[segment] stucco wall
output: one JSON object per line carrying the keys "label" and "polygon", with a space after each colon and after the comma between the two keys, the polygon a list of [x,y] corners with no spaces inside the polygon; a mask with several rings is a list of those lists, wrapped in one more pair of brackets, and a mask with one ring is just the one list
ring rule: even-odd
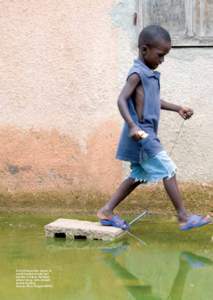
{"label": "stucco wall", "polygon": [[[122,121],[117,109],[116,100],[132,61],[137,53],[137,30],[133,23],[133,14],[135,10],[135,1],[96,0],[60,1],[53,0],[9,1],[4,0],[0,2],[0,119],[0,189],[4,191],[30,191],[59,189],[86,189],[109,192],[114,189],[126,173],[126,166],[114,159],[115,151]],[[212,181],[213,156],[211,103],[213,72],[213,49],[173,49],[162,66],[162,98],[194,107],[195,113],[193,119],[185,123],[172,155],[179,169],[179,178],[185,180]],[[176,140],[181,124],[181,119],[173,113],[162,112],[160,136],[165,147],[169,152]]]}
{"label": "stucco wall", "polygon": [[179,168],[179,177],[184,180],[189,180],[205,182],[213,180],[213,144],[212,140],[213,134],[212,102],[213,88],[212,84],[213,76],[213,48],[194,48],[190,49],[173,49],[166,60],[165,64],[162,68],[162,98],[194,108],[194,116],[189,120],[183,122],[180,117],[172,113],[163,112],[160,134],[164,143],[169,151],[175,145],[172,155]]}

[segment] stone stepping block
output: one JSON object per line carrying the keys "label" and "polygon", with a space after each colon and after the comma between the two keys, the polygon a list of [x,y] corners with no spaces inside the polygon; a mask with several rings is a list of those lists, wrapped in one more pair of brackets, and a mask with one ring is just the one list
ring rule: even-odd
{"label": "stone stepping block", "polygon": [[86,221],[71,219],[66,219],[60,218],[51,223],[44,226],[45,232],[46,237],[60,237],[70,239],[81,239],[96,240],[111,241],[121,236],[124,232],[122,229],[110,226],[104,226],[97,222]]}

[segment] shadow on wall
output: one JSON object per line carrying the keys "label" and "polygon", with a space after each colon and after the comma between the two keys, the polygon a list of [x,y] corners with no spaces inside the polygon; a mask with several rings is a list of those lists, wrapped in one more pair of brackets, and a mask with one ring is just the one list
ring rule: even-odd
{"label": "shadow on wall", "polygon": [[22,130],[12,127],[1,127],[0,132],[0,139],[1,143],[0,154],[0,170],[1,182],[0,191],[21,191],[70,190],[92,190],[105,193],[111,192],[120,181],[122,176],[122,168],[120,163],[115,160],[115,152],[120,129],[118,124],[114,121],[108,121],[99,125],[97,129],[88,136],[86,153],[83,153],[78,144],[73,137],[62,134],[56,130],[47,131],[43,130],[37,131],[33,129],[27,130]]}

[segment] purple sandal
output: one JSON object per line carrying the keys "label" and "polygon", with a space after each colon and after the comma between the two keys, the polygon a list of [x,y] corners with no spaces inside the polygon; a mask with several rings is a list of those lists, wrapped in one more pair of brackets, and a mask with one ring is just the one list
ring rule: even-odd
{"label": "purple sandal", "polygon": [[208,224],[211,223],[211,218],[206,216],[205,217],[203,216],[196,215],[192,215],[188,217],[187,222],[180,226],[180,230],[184,231],[194,228],[200,227]]}
{"label": "purple sandal", "polygon": [[123,230],[127,230],[129,229],[129,225],[125,220],[121,219],[118,215],[114,215],[111,219],[100,219],[101,226],[102,225],[107,226],[111,226],[123,229]]}

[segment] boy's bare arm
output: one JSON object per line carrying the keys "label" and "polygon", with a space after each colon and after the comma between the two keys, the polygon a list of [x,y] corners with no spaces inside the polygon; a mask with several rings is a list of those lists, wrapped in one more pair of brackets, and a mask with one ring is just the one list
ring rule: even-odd
{"label": "boy's bare arm", "polygon": [[180,110],[181,106],[173,104],[174,103],[167,102],[162,99],[160,101],[161,105],[161,109],[172,111],[178,112]]}
{"label": "boy's bare arm", "polygon": [[190,118],[193,114],[193,110],[191,108],[183,106],[181,106],[168,102],[165,101],[161,99],[160,101],[161,105],[161,109],[172,111],[176,112],[180,114],[182,118],[186,119]]}
{"label": "boy's bare arm", "polygon": [[121,92],[118,98],[118,107],[121,114],[123,118],[127,123],[129,127],[130,131],[130,136],[132,137],[136,140],[143,138],[143,132],[135,123],[132,118],[129,112],[128,105],[127,103],[129,99],[137,87],[140,83],[140,79],[138,75],[136,74],[132,74],[128,79]]}
{"label": "boy's bare arm", "polygon": [[136,88],[135,97],[135,107],[136,113],[138,117],[139,122],[143,122],[144,118],[143,116],[144,112],[144,92],[142,84],[141,84]]}

